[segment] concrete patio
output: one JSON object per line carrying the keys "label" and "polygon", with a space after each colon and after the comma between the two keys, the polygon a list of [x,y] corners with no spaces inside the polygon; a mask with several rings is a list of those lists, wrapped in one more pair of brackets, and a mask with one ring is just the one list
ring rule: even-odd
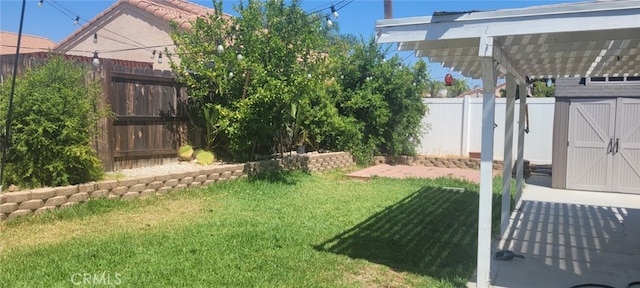
{"label": "concrete patio", "polygon": [[[491,260],[491,278],[493,287],[571,287],[575,285],[591,283],[616,287],[640,287],[640,283],[629,285],[640,280],[640,195],[563,190],[550,188],[550,176],[536,174],[527,180],[519,208],[512,213],[506,238],[495,242],[492,256],[498,249],[508,249],[516,253],[524,255],[525,259],[516,258],[510,261]],[[475,287],[475,283],[469,283],[469,287]]]}
{"label": "concrete patio", "polygon": [[[506,239],[494,240],[491,256],[499,249],[507,249],[525,256],[525,260],[517,258],[510,261],[491,260],[491,278],[493,287],[568,287],[590,283],[622,288],[627,287],[640,288],[640,284],[629,285],[640,280],[640,195],[551,189],[549,171],[541,170],[532,174],[524,187],[520,207],[511,214]],[[410,177],[421,178],[454,177],[477,183],[480,175],[478,170],[394,165],[375,165],[350,174],[349,177],[366,178],[373,176],[396,178],[405,178]],[[474,280],[467,287],[476,287]]]}

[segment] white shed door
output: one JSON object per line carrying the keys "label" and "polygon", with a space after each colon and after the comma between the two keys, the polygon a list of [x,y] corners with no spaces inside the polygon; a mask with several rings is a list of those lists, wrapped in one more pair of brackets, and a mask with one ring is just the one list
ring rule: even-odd
{"label": "white shed door", "polygon": [[617,103],[615,135],[613,156],[614,160],[613,167],[613,191],[619,192],[640,193],[640,99],[623,98],[619,98]]}
{"label": "white shed door", "polygon": [[567,157],[567,188],[579,190],[611,191],[612,187],[613,165],[613,156],[611,152],[614,134],[616,110],[616,99],[576,99],[571,102],[570,106]]}

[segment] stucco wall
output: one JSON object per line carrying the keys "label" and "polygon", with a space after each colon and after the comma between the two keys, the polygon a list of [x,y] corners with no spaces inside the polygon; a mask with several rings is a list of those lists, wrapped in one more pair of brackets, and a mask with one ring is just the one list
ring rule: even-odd
{"label": "stucco wall", "polygon": [[[171,29],[168,24],[143,12],[138,8],[123,5],[123,9],[111,12],[89,29],[86,29],[68,42],[68,46],[63,47],[67,54],[93,57],[93,53],[84,51],[97,51],[102,58],[118,59],[145,62],[153,62],[154,69],[163,70],[170,70],[168,58],[164,51],[165,47],[173,53],[173,42],[169,36]],[[150,58],[154,49],[163,53],[163,64],[157,64],[158,54],[157,52],[154,60]],[[98,44],[93,44],[93,37],[97,32],[98,38]],[[111,52],[109,51],[131,49],[126,51]],[[141,47],[153,47],[158,46],[154,48],[135,49]]]}

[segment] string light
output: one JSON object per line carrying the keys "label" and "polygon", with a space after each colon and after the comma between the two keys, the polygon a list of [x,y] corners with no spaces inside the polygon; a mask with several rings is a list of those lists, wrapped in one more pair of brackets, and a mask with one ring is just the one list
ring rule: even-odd
{"label": "string light", "polygon": [[43,5],[44,0],[39,0],[38,4],[37,4],[39,8],[40,6],[40,9]]}
{"label": "string light", "polygon": [[98,43],[98,38],[97,33],[94,33],[93,39],[93,43],[96,44]]}
{"label": "string light", "polygon": [[222,42],[219,38],[217,41],[217,48],[216,48],[218,53],[220,53],[224,52],[224,45],[223,47]]}
{"label": "string light", "polygon": [[332,27],[333,25],[333,23],[329,17],[329,16],[324,17],[326,18],[326,23],[328,27]]}
{"label": "string light", "polygon": [[237,59],[238,61],[242,61],[244,57],[243,56],[239,51],[237,54]]}
{"label": "string light", "polygon": [[75,24],[73,25],[78,25],[80,20],[80,18],[81,17],[77,16],[76,17],[73,23]]}
{"label": "string light", "polygon": [[233,72],[229,72],[229,74],[228,74],[230,79],[234,77],[234,73]]}
{"label": "string light", "polygon": [[154,59],[156,54],[156,50],[154,49],[152,52],[151,57],[149,58]]}
{"label": "string light", "polygon": [[333,15],[335,19],[338,19],[339,15],[338,11],[334,8],[336,7],[332,5],[330,8]]}
{"label": "string light", "polygon": [[162,64],[162,52],[159,52],[158,57],[158,61],[157,59],[158,64]]}
{"label": "string light", "polygon": [[95,51],[94,52],[92,63],[94,67],[98,67],[100,65],[100,61],[98,57],[98,53],[99,52]]}

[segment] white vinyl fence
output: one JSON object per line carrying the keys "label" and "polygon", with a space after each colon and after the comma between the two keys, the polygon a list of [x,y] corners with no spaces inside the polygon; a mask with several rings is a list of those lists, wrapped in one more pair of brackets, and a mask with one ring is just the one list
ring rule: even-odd
{"label": "white vinyl fence", "polygon": [[[481,142],[482,110],[482,98],[466,98],[425,98],[423,102],[428,108],[428,112],[422,121],[424,127],[420,145],[417,149],[418,154],[433,156],[445,156],[468,157],[470,152],[480,152]],[[525,134],[524,147],[524,158],[535,164],[550,164],[552,157],[552,138],[555,98],[527,98],[529,113],[529,133]],[[495,130],[494,143],[494,160],[503,160],[504,152],[504,130],[506,98],[496,98]],[[519,102],[517,99],[515,104],[513,152],[517,156],[517,145],[519,110]]]}

